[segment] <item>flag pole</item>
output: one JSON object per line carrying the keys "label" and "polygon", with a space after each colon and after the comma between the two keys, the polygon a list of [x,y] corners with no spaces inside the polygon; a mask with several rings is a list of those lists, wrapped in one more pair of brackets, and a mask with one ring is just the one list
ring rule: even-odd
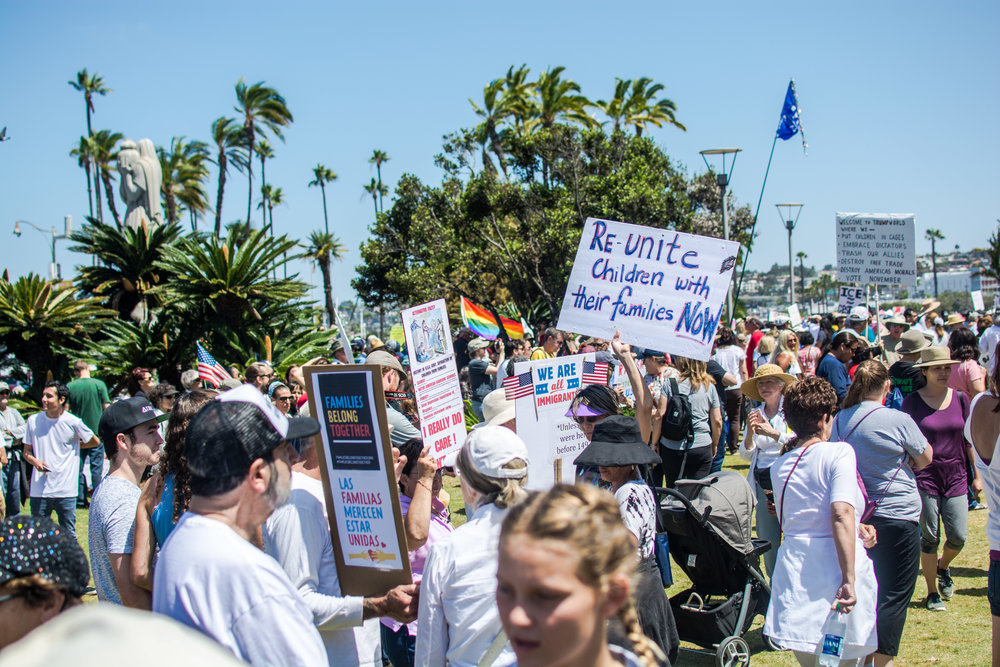
{"label": "flag pole", "polygon": [[[749,258],[750,250],[753,243],[755,229],[760,208],[776,144],[778,137],[777,132],[774,138],[761,189],[752,225],[747,249],[737,286],[734,298],[734,312],[735,306],[738,302],[744,276]],[[735,320],[735,313],[730,313],[730,317]]]}

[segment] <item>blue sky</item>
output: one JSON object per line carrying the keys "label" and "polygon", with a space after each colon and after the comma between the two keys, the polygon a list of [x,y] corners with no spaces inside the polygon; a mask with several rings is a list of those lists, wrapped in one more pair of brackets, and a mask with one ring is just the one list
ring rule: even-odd
{"label": "blue sky", "polygon": [[[232,113],[235,80],[264,81],[284,94],[296,119],[267,168],[268,181],[283,188],[287,203],[273,213],[278,231],[301,237],[323,225],[320,190],[307,187],[313,165],[322,161],[340,176],[327,190],[331,226],[350,250],[333,271],[337,298],[351,298],[349,283],[372,217],[372,204],[361,188],[375,174],[367,159],[376,147],[392,156],[382,175],[391,187],[403,171],[437,183],[441,172],[432,164],[443,134],[476,121],[467,98],[481,99],[482,87],[514,65],[525,63],[535,72],[560,64],[591,99],[609,97],[615,78],[651,77],[664,85],[688,131],[654,130],[651,136],[690,173],[705,170],[698,150],[723,146],[742,147],[731,182],[739,203],[756,204],[787,81],[796,78],[810,151],[805,157],[798,136],[777,146],[758,225],[765,235],[750,258],[751,269],[787,260],[785,233],[773,204],[793,200],[805,203],[795,235],[797,249],[809,253],[807,264],[835,263],[833,222],[836,211],[915,213],[919,252],[930,251],[922,233],[930,226],[943,230],[946,248],[984,246],[1000,215],[997,185],[1000,5],[995,2],[700,3],[576,2],[237,2],[205,1],[168,3],[64,2],[5,3],[0,24],[0,54],[5,80],[0,119],[12,140],[0,145],[0,236],[4,265],[13,276],[47,272],[48,240],[29,229],[18,239],[11,234],[14,219],[25,219],[47,228],[71,214],[79,227],[87,212],[85,176],[67,153],[85,130],[84,100],[65,83],[82,67],[101,74],[114,93],[97,99],[93,125],[166,146],[175,135],[208,140],[211,121]],[[246,178],[231,174],[223,210],[224,223],[246,215]],[[79,261],[61,240],[58,252],[64,275]],[[305,280],[319,284],[319,274],[303,261],[297,268]]]}

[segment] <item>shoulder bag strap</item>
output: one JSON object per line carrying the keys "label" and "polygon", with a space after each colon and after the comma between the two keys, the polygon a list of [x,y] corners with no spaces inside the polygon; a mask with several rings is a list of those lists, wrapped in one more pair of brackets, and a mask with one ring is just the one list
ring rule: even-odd
{"label": "shoulder bag strap", "polygon": [[507,636],[504,630],[501,629],[477,665],[477,667],[491,667],[502,652],[507,642]]}
{"label": "shoulder bag strap", "polygon": [[[879,405],[868,412],[853,426],[844,438],[839,437],[840,430],[839,423],[836,416],[834,418],[834,425],[836,426],[839,440],[846,442],[860,425],[866,419],[877,410],[882,409],[884,406]],[[839,412],[837,416],[839,416]]]}
{"label": "shoulder bag strap", "polygon": [[783,484],[781,496],[781,504],[778,509],[779,513],[779,527],[781,527],[783,523],[783,509],[785,497],[785,492],[789,480],[798,464],[801,460],[806,449],[814,443],[811,443],[803,447],[802,450],[797,458]]}

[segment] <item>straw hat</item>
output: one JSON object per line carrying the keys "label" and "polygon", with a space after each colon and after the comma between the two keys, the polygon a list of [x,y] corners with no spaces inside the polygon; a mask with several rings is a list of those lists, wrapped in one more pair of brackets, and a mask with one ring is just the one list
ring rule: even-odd
{"label": "straw hat", "polygon": [[959,362],[950,358],[950,352],[948,348],[943,346],[931,346],[921,351],[920,363],[913,364],[915,368],[919,368],[958,364]]}
{"label": "straw hat", "polygon": [[757,386],[759,380],[765,377],[772,377],[781,381],[786,385],[796,380],[795,377],[782,371],[779,365],[773,364],[762,364],[756,368],[753,377],[743,382],[740,388],[743,394],[757,401],[762,401],[764,400],[759,393]]}
{"label": "straw hat", "polygon": [[930,343],[921,330],[909,329],[901,336],[899,345],[894,352],[901,355],[918,353],[930,347]]}
{"label": "straw hat", "polygon": [[949,327],[954,325],[961,324],[966,322],[966,318],[959,313],[951,313],[945,322],[945,326]]}
{"label": "straw hat", "polygon": [[910,327],[910,324],[902,317],[898,315],[895,315],[884,322],[885,325],[899,325],[904,326],[907,331]]}
{"label": "straw hat", "polygon": [[939,309],[941,305],[940,301],[929,299],[921,303],[921,310],[918,314],[918,318],[921,318],[928,313],[935,310]]}

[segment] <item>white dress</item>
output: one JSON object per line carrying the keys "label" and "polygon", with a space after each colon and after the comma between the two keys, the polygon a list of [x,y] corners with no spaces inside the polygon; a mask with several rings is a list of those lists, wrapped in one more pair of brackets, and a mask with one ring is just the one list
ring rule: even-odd
{"label": "white dress", "polygon": [[[782,521],[784,539],[778,551],[777,562],[772,580],[772,592],[763,632],[782,648],[810,653],[818,652],[823,627],[841,583],[841,574],[832,532],[830,507],[833,502],[847,502],[855,507],[856,523],[864,507],[864,499],[857,481],[855,452],[849,444],[841,442],[818,442],[805,449],[797,448],[781,456],[770,468],[777,508],[787,505]],[[875,620],[877,585],[872,564],[860,539],[855,531],[855,587],[858,603],[845,618],[847,625],[846,643],[842,659],[857,659],[875,651],[877,647]],[[789,479],[789,473],[801,453],[801,458]]]}

